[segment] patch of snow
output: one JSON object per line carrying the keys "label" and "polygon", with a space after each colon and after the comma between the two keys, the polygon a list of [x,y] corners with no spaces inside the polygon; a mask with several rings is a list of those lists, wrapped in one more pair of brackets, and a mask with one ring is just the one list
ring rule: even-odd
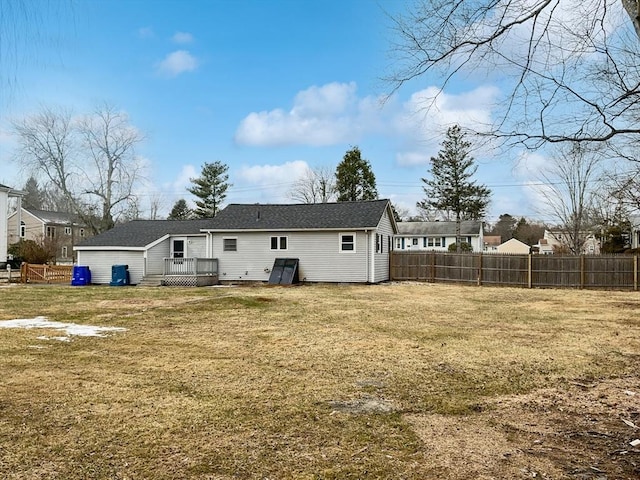
{"label": "patch of snow", "polygon": [[39,316],[31,319],[19,319],[0,321],[0,328],[21,328],[25,329],[42,328],[61,330],[66,333],[67,337],[38,337],[38,339],[47,340],[52,339],[62,341],[70,341],[68,336],[72,335],[79,336],[91,336],[104,337],[104,332],[126,331],[126,328],[118,327],[104,327],[52,321],[43,316]]}

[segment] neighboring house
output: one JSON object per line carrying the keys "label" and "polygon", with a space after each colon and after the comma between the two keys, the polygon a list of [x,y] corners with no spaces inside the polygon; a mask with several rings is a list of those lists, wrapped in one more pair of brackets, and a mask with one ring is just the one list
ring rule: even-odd
{"label": "neighboring house", "polygon": [[[539,253],[544,254],[554,253],[559,250],[571,251],[568,247],[570,243],[570,237],[568,233],[563,231],[557,230],[551,231],[545,229],[544,236],[535,247],[539,248]],[[582,248],[580,254],[600,254],[600,241],[592,234],[588,232],[582,232],[579,234],[583,241]]]}
{"label": "neighboring house", "polygon": [[640,248],[640,215],[634,215],[629,218],[631,225],[631,233],[630,237],[631,248],[634,249]]}
{"label": "neighboring house", "polygon": [[15,197],[18,202],[18,211],[20,210],[21,204],[21,199],[24,194],[25,193],[0,184],[0,267],[5,268],[8,258],[7,252],[9,241],[9,236],[12,232],[9,226],[8,220],[9,198]]}
{"label": "neighboring house", "polygon": [[531,253],[531,247],[523,242],[520,241],[514,238],[512,238],[497,246],[496,253],[507,254],[527,254]]}
{"label": "neighboring house", "polygon": [[[146,276],[164,273],[166,258],[196,257],[216,259],[219,281],[268,281],[276,258],[298,258],[298,278],[310,282],[341,282],[374,283],[389,280],[389,254],[392,248],[392,240],[397,231],[389,200],[372,201],[285,205],[269,204],[230,204],[214,218],[188,221],[132,221],[92,238],[75,247],[78,255],[78,264],[89,266],[93,283],[109,283],[112,264],[128,264],[132,284],[140,283]],[[184,249],[177,256],[176,248]]]}
{"label": "neighboring house", "polygon": [[[456,222],[446,221],[436,221],[434,222],[401,222],[397,224],[398,228],[398,233],[395,237],[394,250],[403,251],[448,251],[449,246],[456,243]],[[471,245],[473,252],[482,252],[484,249],[483,221],[462,221],[460,230],[462,241]]]}
{"label": "neighboring house", "polygon": [[32,240],[39,243],[44,242],[54,247],[56,263],[73,263],[74,259],[73,247],[78,243],[89,236],[89,229],[77,219],[76,215],[64,212],[48,211],[22,208],[10,215],[8,220],[9,228],[9,245],[21,240]]}
{"label": "neighboring house", "polygon": [[497,251],[497,248],[502,242],[501,236],[497,235],[484,235],[483,240],[484,238],[484,251],[489,253]]}

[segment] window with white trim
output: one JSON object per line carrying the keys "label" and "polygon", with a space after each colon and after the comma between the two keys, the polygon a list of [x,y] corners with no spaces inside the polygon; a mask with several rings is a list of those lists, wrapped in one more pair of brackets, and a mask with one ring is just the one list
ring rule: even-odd
{"label": "window with white trim", "polygon": [[68,251],[67,246],[63,246],[62,248],[61,246],[61,254],[62,258],[67,258],[67,255]]}
{"label": "window with white trim", "polygon": [[51,226],[47,226],[46,229],[46,237],[50,238],[54,238],[55,236],[55,227]]}
{"label": "window with white trim", "polygon": [[355,233],[340,233],[340,252],[350,253],[354,253],[356,250],[356,246],[355,241],[356,237]]}
{"label": "window with white trim", "polygon": [[72,233],[72,227],[65,227],[64,231],[65,235],[71,235]]}
{"label": "window with white trim", "polygon": [[287,250],[288,246],[288,237],[284,236],[274,236],[270,237],[270,246],[271,250]]}
{"label": "window with white trim", "polygon": [[233,252],[237,251],[237,239],[238,238],[235,237],[231,238],[223,238],[223,251],[228,252],[235,251]]}
{"label": "window with white trim", "polygon": [[79,231],[80,237],[84,237],[85,236],[85,232],[84,228],[81,228]]}
{"label": "window with white trim", "polygon": [[20,236],[21,238],[25,238],[26,234],[26,225],[24,221],[21,221],[20,228]]}

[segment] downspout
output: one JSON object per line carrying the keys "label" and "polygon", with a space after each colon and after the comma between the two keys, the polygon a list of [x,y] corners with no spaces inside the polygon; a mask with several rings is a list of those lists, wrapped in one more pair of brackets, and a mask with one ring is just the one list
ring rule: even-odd
{"label": "downspout", "polygon": [[371,260],[370,249],[370,235],[369,231],[365,229],[366,239],[366,279],[367,283],[372,283],[370,277],[370,272],[371,268],[370,264]]}

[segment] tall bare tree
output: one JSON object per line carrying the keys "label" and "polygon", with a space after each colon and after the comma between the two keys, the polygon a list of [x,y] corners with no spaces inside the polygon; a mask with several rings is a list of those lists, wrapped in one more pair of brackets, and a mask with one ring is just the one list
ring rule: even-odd
{"label": "tall bare tree", "polygon": [[560,238],[557,239],[568,247],[573,254],[580,254],[586,238],[595,228],[594,210],[597,199],[596,194],[599,188],[604,160],[601,149],[591,148],[584,144],[576,143],[559,147],[550,164],[538,175],[542,185],[537,189],[544,200],[539,213],[548,219],[548,223],[554,223],[559,226]]}
{"label": "tall bare tree", "polygon": [[84,178],[82,182],[86,187],[83,193],[95,199],[93,204],[99,208],[99,224],[96,230],[103,231],[113,227],[118,214],[131,209],[132,205],[139,205],[134,193],[134,185],[141,177],[141,166],[135,155],[135,147],[144,139],[139,131],[129,123],[128,115],[106,103],[96,109],[92,115],[85,116],[79,123],[78,128],[82,141],[83,152],[89,153],[90,167],[80,169]]}
{"label": "tall bare tree", "polygon": [[135,155],[135,147],[142,139],[140,133],[128,123],[126,115],[106,103],[90,115],[76,121],[69,110],[44,108],[38,113],[15,122],[13,126],[18,138],[17,157],[21,164],[34,175],[44,177],[49,188],[53,188],[94,233],[99,233],[112,227],[122,213],[131,209],[129,203],[135,203],[134,187],[140,178],[140,161]]}
{"label": "tall bare tree", "polygon": [[304,204],[326,203],[335,200],[336,196],[335,183],[335,175],[333,169],[326,167],[318,167],[316,168],[308,168],[304,175],[295,182],[289,192],[289,197],[296,202]]}
{"label": "tall bare tree", "polygon": [[395,61],[388,79],[393,91],[408,82],[423,77],[438,78],[442,90],[455,78],[468,76],[472,71],[475,78],[495,79],[506,93],[496,101],[497,115],[494,123],[477,127],[477,133],[498,137],[508,144],[521,144],[534,149],[548,143],[581,141],[602,142],[614,139],[624,142],[638,142],[640,105],[640,0],[494,0],[480,1],[416,0],[408,11],[392,18],[396,35],[391,49]]}

